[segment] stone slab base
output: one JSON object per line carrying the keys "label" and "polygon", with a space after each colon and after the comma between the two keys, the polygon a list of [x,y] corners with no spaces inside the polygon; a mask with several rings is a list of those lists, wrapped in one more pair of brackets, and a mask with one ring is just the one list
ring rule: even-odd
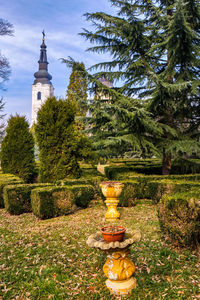
{"label": "stone slab base", "polygon": [[132,290],[132,289],[136,288],[136,279],[133,277],[132,277],[127,280],[121,281],[112,281],[108,279],[106,281],[106,285],[112,294],[117,295],[125,295],[129,294]]}

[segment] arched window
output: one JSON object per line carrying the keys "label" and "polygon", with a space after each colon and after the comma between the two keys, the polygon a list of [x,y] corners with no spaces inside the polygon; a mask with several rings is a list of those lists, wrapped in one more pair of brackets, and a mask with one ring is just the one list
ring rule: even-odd
{"label": "arched window", "polygon": [[37,95],[37,100],[41,100],[41,92],[38,92]]}

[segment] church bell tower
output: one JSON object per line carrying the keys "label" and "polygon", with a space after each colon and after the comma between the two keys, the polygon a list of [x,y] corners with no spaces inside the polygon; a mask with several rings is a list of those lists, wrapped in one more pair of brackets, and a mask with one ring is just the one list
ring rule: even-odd
{"label": "church bell tower", "polygon": [[38,62],[39,64],[39,70],[35,73],[34,74],[35,79],[32,88],[32,126],[37,120],[37,114],[42,105],[47,99],[47,98],[55,96],[54,95],[54,88],[51,82],[52,77],[48,72],[47,52],[46,48],[48,47],[45,44],[45,34],[43,30],[43,36],[42,43],[40,47],[40,58]]}

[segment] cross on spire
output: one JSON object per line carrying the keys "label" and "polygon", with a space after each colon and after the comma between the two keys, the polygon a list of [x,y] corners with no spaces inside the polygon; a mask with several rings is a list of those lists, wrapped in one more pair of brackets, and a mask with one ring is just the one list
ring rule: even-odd
{"label": "cross on spire", "polygon": [[43,40],[42,38],[43,42],[45,39],[45,33],[43,29],[42,33],[43,35]]}

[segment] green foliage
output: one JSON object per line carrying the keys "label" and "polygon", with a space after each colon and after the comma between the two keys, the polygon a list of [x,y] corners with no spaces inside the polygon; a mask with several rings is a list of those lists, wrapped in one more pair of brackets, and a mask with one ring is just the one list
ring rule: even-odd
{"label": "green foliage", "polygon": [[76,179],[70,178],[66,178],[62,180],[56,181],[56,185],[66,186],[79,185],[91,185],[93,188],[95,193],[95,197],[102,197],[102,191],[101,193],[100,183],[105,180],[105,176],[101,175],[97,170],[96,168],[82,168],[82,175],[80,178]]}
{"label": "green foliage", "polygon": [[74,196],[72,191],[71,191],[65,187],[42,187],[44,188],[39,188],[32,190],[31,195],[31,200],[32,210],[35,215],[41,219],[46,219],[55,217],[60,215],[64,215],[74,211],[76,209]]}
{"label": "green foliage", "polygon": [[[105,173],[107,178],[112,180],[115,179],[119,179],[117,180],[128,178],[133,179],[136,177],[144,175],[161,175],[162,173],[162,166],[160,161],[154,160],[133,160],[135,161],[130,161],[124,164],[116,165],[112,165],[105,167]],[[191,174],[200,173],[200,164],[198,160],[193,160],[195,161],[190,160],[180,159],[172,161],[172,174],[176,174],[176,179],[177,177],[178,179],[178,174],[184,174],[188,179],[190,176],[197,177],[198,177],[198,174],[194,175]],[[173,178],[174,175],[166,175],[165,178]],[[180,180],[182,177],[184,175],[180,175]],[[162,175],[161,177],[157,177],[161,179],[162,179]]]}
{"label": "green foliage", "polygon": [[43,182],[54,182],[69,176],[77,178],[81,176],[81,171],[78,160],[83,158],[87,159],[91,153],[88,141],[77,128],[74,121],[76,109],[75,104],[72,102],[61,100],[61,99],[57,101],[55,97],[47,99],[47,100],[38,113],[37,123],[35,127],[35,130],[37,141],[39,148],[39,156],[40,164],[39,179]]}
{"label": "green foliage", "polygon": [[88,185],[76,185],[69,188],[73,191],[73,192],[75,199],[75,204],[79,207],[86,208],[91,201],[94,197],[95,193],[94,192],[94,188],[92,186]]}
{"label": "green foliage", "polygon": [[145,196],[146,198],[154,200],[155,204],[159,202],[163,195],[168,194],[179,192],[189,192],[194,188],[200,188],[200,185],[198,181],[194,181],[174,180],[170,180],[165,179],[161,180],[153,181],[148,182],[145,188]]}
{"label": "green foliage", "polygon": [[70,186],[72,187],[66,186],[60,187],[58,186],[37,188],[37,189],[32,190],[31,195],[31,202],[33,213],[38,217],[42,219],[46,219],[62,215],[68,214],[75,211],[77,208],[77,206],[85,208],[94,197],[94,192],[93,187],[80,185],[81,186]]}
{"label": "green foliage", "polygon": [[131,183],[127,182],[122,182],[124,183],[124,187],[120,196],[119,197],[119,206],[124,207],[131,207],[136,205],[137,201],[137,199],[143,198],[143,194],[141,192],[140,184],[136,181],[131,181]]}
{"label": "green foliage", "polygon": [[64,178],[66,179],[56,181],[56,183],[55,184],[59,186],[63,186],[70,185],[68,186],[80,185],[84,185],[88,183],[88,180],[83,178],[76,179],[70,178]]}
{"label": "green foliage", "polygon": [[3,190],[3,195],[5,207],[8,212],[13,215],[18,215],[24,213],[32,212],[31,203],[31,193],[32,189],[34,189],[38,187],[43,187],[49,185],[47,184],[17,184],[13,185],[13,183],[10,183],[10,185],[6,185]]}
{"label": "green foliage", "polygon": [[8,121],[8,125],[6,129],[6,135],[3,140],[1,146],[1,165],[3,173],[11,173],[16,175],[23,179],[26,182],[32,182],[36,175],[36,167],[34,157],[34,142],[32,134],[29,130],[29,126],[27,121],[26,121],[25,117],[16,115],[17,116],[11,116]]}
{"label": "green foliage", "polygon": [[[170,176],[166,176],[166,179],[162,179],[162,176],[141,176],[130,179],[120,180],[125,185],[119,198],[120,202],[119,205],[127,207],[129,206],[133,206],[137,203],[137,199],[148,199],[152,200],[156,205],[164,195],[173,193],[182,192],[189,193],[194,189],[200,189],[199,177],[196,177],[196,181],[191,181],[195,179],[190,177],[188,181],[186,177],[177,177]],[[199,196],[200,198],[200,191]]]}
{"label": "green foliage", "polygon": [[[0,127],[0,141],[3,139],[5,131],[5,125],[3,120],[5,116],[5,114],[1,114],[0,117],[0,122],[1,120]],[[1,98],[0,101],[0,112],[2,112],[4,108],[5,103],[3,102],[3,98]]]}
{"label": "green foliage", "polygon": [[190,191],[192,192],[178,193],[171,195],[165,195],[161,200],[159,207],[159,215],[158,213],[161,228],[164,233],[168,235],[173,242],[178,243],[182,246],[197,246],[200,241],[200,221],[199,223],[200,215],[200,194],[199,189]]}
{"label": "green foliage", "polygon": [[96,78],[103,77],[115,82],[119,82],[122,86],[115,91],[103,86],[110,100],[95,101],[92,122],[94,131],[99,130],[95,141],[97,150],[106,154],[106,147],[111,149],[108,157],[113,153],[117,156],[131,151],[140,155],[145,154],[163,154],[163,174],[170,174],[172,155],[181,156],[185,154],[199,153],[199,138],[200,84],[199,68],[200,64],[199,45],[199,34],[200,10],[199,1],[176,0],[168,1],[158,1],[129,0],[125,1],[117,0],[111,0],[111,4],[117,9],[116,15],[110,15],[103,12],[87,13],[85,17],[95,25],[94,31],[85,30],[81,35],[95,45],[87,50],[98,53],[107,53],[111,54],[111,61],[95,64],[90,70],[99,70],[91,80],[101,87]]}
{"label": "green foliage", "polygon": [[[143,156],[147,155],[158,154],[157,150],[151,141],[154,136],[160,136],[163,131],[161,127],[156,125],[147,111],[142,105],[139,100],[125,97],[117,91],[109,88],[105,86],[97,80],[88,75],[90,79],[97,87],[97,95],[90,104],[90,114],[88,117],[88,130],[93,147],[99,158],[99,160],[104,159],[104,160],[125,155],[134,155]],[[103,94],[102,91],[98,96],[98,89],[103,90]]]}
{"label": "green foliage", "polygon": [[11,174],[0,174],[0,208],[4,208],[5,205],[4,204],[3,190],[5,186],[12,184],[12,185],[17,184],[23,183],[23,181],[19,179],[21,178],[15,176]]}
{"label": "green foliage", "polygon": [[72,69],[71,75],[70,76],[70,80],[67,91],[67,101],[72,102],[76,103],[77,107],[77,116],[85,116],[88,109],[87,98],[87,80],[85,71],[85,67],[83,63],[75,62],[70,56],[68,60],[62,58],[62,62],[66,64],[66,66]]}

